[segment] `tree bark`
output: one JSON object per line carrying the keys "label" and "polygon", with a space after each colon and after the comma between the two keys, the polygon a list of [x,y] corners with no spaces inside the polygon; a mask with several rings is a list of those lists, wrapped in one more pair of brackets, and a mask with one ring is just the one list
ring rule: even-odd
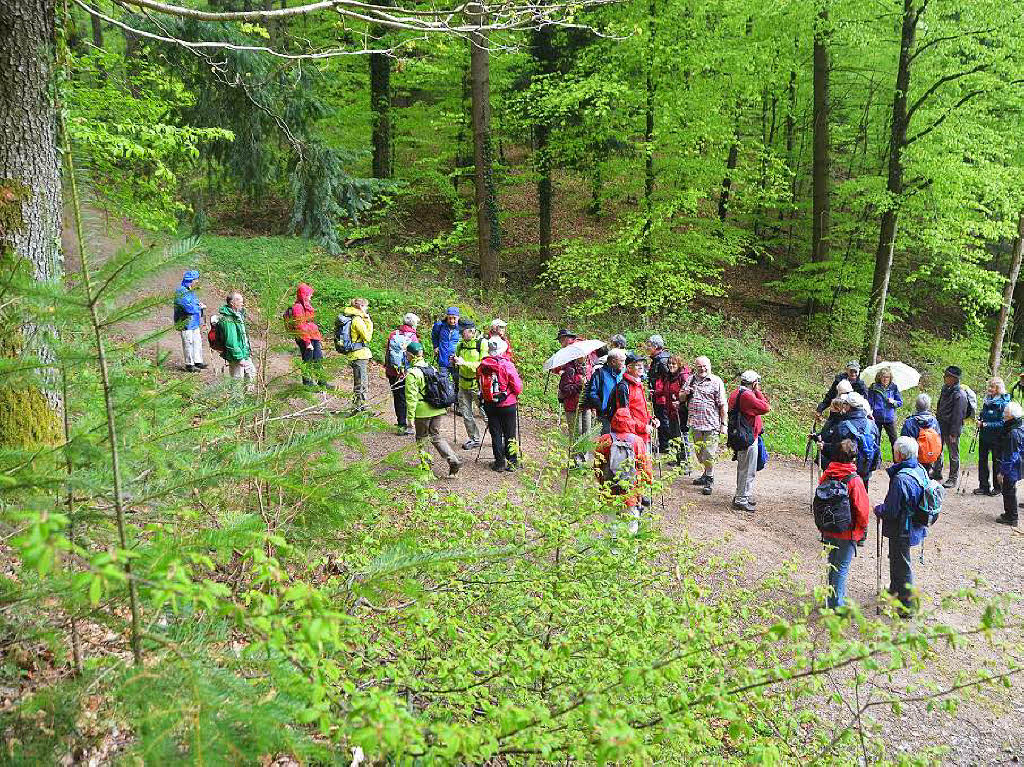
{"label": "tree bark", "polygon": [[989,366],[990,375],[997,376],[1001,362],[1003,342],[1010,315],[1012,301],[1018,280],[1022,258],[1024,254],[1024,211],[1019,215],[1018,226],[1018,232],[1014,247],[1006,285],[1004,289],[1002,303],[990,349]]}
{"label": "tree bark", "polygon": [[[56,138],[56,109],[51,95],[55,64],[55,0],[0,0],[0,181],[0,258],[24,258],[31,266],[33,277],[40,282],[61,279],[64,264],[59,250],[61,214],[60,164]],[[23,446],[42,443],[57,444],[62,436],[57,410],[60,398],[55,391],[14,385],[0,388],[0,445]],[[33,355],[45,366],[53,362],[51,353],[34,326],[23,326],[21,331],[0,338],[0,354],[10,357]]]}
{"label": "tree bark", "polygon": [[[104,40],[102,24],[101,20],[95,15],[90,14],[92,41],[95,48],[99,49],[103,49],[104,45]],[[92,7],[96,8],[96,5],[92,3]]]}
{"label": "tree bark", "polygon": [[731,172],[737,167],[738,161],[739,137],[739,132],[737,127],[733,142],[730,146],[726,166],[726,172],[722,182],[722,188],[719,200],[718,209],[718,215],[720,220],[724,222],[727,216],[731,194],[732,179]]}
{"label": "tree bark", "polygon": [[[831,153],[830,130],[830,67],[828,45],[828,3],[823,1],[816,20],[813,49],[813,132],[812,207],[813,211],[811,256],[813,262],[826,262],[830,255],[830,233]],[[809,309],[813,313],[813,300]]]}
{"label": "tree bark", "polygon": [[645,114],[644,149],[645,157],[644,212],[645,218],[643,227],[642,248],[641,256],[645,259],[650,259],[653,249],[652,237],[653,221],[653,197],[655,184],[654,153],[655,110],[656,83],[655,76],[657,29],[657,0],[649,0],[648,6],[649,39],[645,83]]}
{"label": "tree bark", "polygon": [[[540,260],[546,263],[551,257],[553,193],[551,174],[552,168],[549,146],[551,127],[547,117],[542,114],[534,128],[536,166],[538,174],[537,186],[539,227],[538,231]],[[532,31],[532,52],[540,74],[551,75],[554,70],[555,54],[553,43],[553,27],[544,26]]]}
{"label": "tree bark", "polygon": [[[492,288],[497,285],[500,274],[498,250],[500,246],[500,230],[498,222],[498,210],[493,173],[493,154],[490,122],[489,57],[488,40],[486,34],[473,31],[470,35],[470,69],[472,108],[472,122],[474,145],[474,169],[478,252],[481,280],[485,288]],[[482,25],[485,21],[481,6],[475,4],[470,7],[469,17],[472,23]]]}
{"label": "tree bark", "polygon": [[[372,172],[374,178],[383,179],[391,178],[393,174],[391,102],[392,98],[391,83],[391,58],[384,54],[372,53],[369,58],[372,158]],[[383,40],[386,30],[379,26],[374,28],[373,37],[378,40]]]}
{"label": "tree bark", "polygon": [[888,204],[882,214],[864,337],[863,355],[866,365],[874,364],[877,359],[894,251],[899,207],[904,188],[904,171],[903,152],[907,144],[908,118],[908,92],[910,87],[912,55],[916,37],[916,29],[921,13],[914,0],[904,0],[899,60],[894,95],[890,138],[887,182]]}

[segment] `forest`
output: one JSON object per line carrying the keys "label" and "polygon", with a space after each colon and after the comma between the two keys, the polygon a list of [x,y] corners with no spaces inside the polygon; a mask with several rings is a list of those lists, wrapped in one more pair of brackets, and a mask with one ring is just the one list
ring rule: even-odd
{"label": "forest", "polygon": [[[991,375],[1024,382],[1024,282],[1024,15],[1014,3],[992,0],[558,0],[445,3],[393,0],[0,0],[0,762],[14,764],[1011,764],[1022,756],[1024,537],[988,524],[1002,504],[953,487],[913,567],[921,608],[910,618],[885,590],[881,522],[854,553],[846,607],[829,609],[825,552],[813,518],[815,406],[846,367],[900,359],[922,375],[897,412],[911,417],[918,392],[938,401],[950,365],[982,396]],[[593,455],[598,435],[563,429],[561,388],[542,366],[559,348],[560,328],[582,339],[623,334],[631,351],[656,334],[690,366],[702,354],[732,392],[742,371],[757,371],[772,408],[762,419],[768,462],[748,516],[729,508],[730,451],[719,451],[717,496],[691,486],[690,467],[655,454],[639,533],[619,536],[607,522],[621,505],[573,457]],[[518,399],[514,474],[491,473],[455,409],[438,420],[466,468],[436,470],[395,422],[388,335],[413,312],[429,360],[448,306],[482,330],[501,320],[524,385]],[[366,339],[368,399],[359,401],[352,358],[326,336],[361,299],[376,327]],[[209,318],[243,298],[253,376],[240,385]],[[290,312],[299,284],[312,285],[325,359],[309,358]],[[193,365],[178,310],[183,290],[205,302],[197,338],[209,364]],[[979,412],[954,439],[964,457],[963,482],[978,482]],[[896,482],[879,469],[869,488],[873,507]],[[880,438],[881,467],[897,463],[895,448]]]}

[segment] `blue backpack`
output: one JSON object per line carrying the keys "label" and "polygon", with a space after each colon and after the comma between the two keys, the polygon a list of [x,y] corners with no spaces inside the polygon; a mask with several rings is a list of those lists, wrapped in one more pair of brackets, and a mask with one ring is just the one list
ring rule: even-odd
{"label": "blue backpack", "polygon": [[856,441],[858,449],[856,460],[857,472],[861,477],[867,476],[878,467],[879,451],[878,443],[870,433],[866,434],[851,426],[849,428],[852,436]]}

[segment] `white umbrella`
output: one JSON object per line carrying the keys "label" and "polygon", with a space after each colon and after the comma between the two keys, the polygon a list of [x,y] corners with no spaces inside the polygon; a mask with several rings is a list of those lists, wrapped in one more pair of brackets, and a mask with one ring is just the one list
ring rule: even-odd
{"label": "white umbrella", "polygon": [[868,367],[861,371],[861,376],[869,387],[880,369],[887,368],[892,372],[892,380],[901,392],[918,387],[920,380],[920,373],[913,368],[901,362],[884,361]]}
{"label": "white umbrella", "polygon": [[604,340],[580,340],[560,349],[545,362],[543,368],[544,371],[550,371],[555,368],[560,367],[575,360],[585,357],[606,344]]}

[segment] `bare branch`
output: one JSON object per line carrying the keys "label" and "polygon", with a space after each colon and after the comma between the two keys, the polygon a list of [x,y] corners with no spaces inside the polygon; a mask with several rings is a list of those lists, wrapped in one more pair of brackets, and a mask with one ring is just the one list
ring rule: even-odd
{"label": "bare branch", "polygon": [[942,85],[985,70],[991,66],[991,62],[977,65],[969,70],[947,75],[939,79],[928,88],[914,103],[909,109],[907,115],[906,120],[909,125],[915,113]]}

